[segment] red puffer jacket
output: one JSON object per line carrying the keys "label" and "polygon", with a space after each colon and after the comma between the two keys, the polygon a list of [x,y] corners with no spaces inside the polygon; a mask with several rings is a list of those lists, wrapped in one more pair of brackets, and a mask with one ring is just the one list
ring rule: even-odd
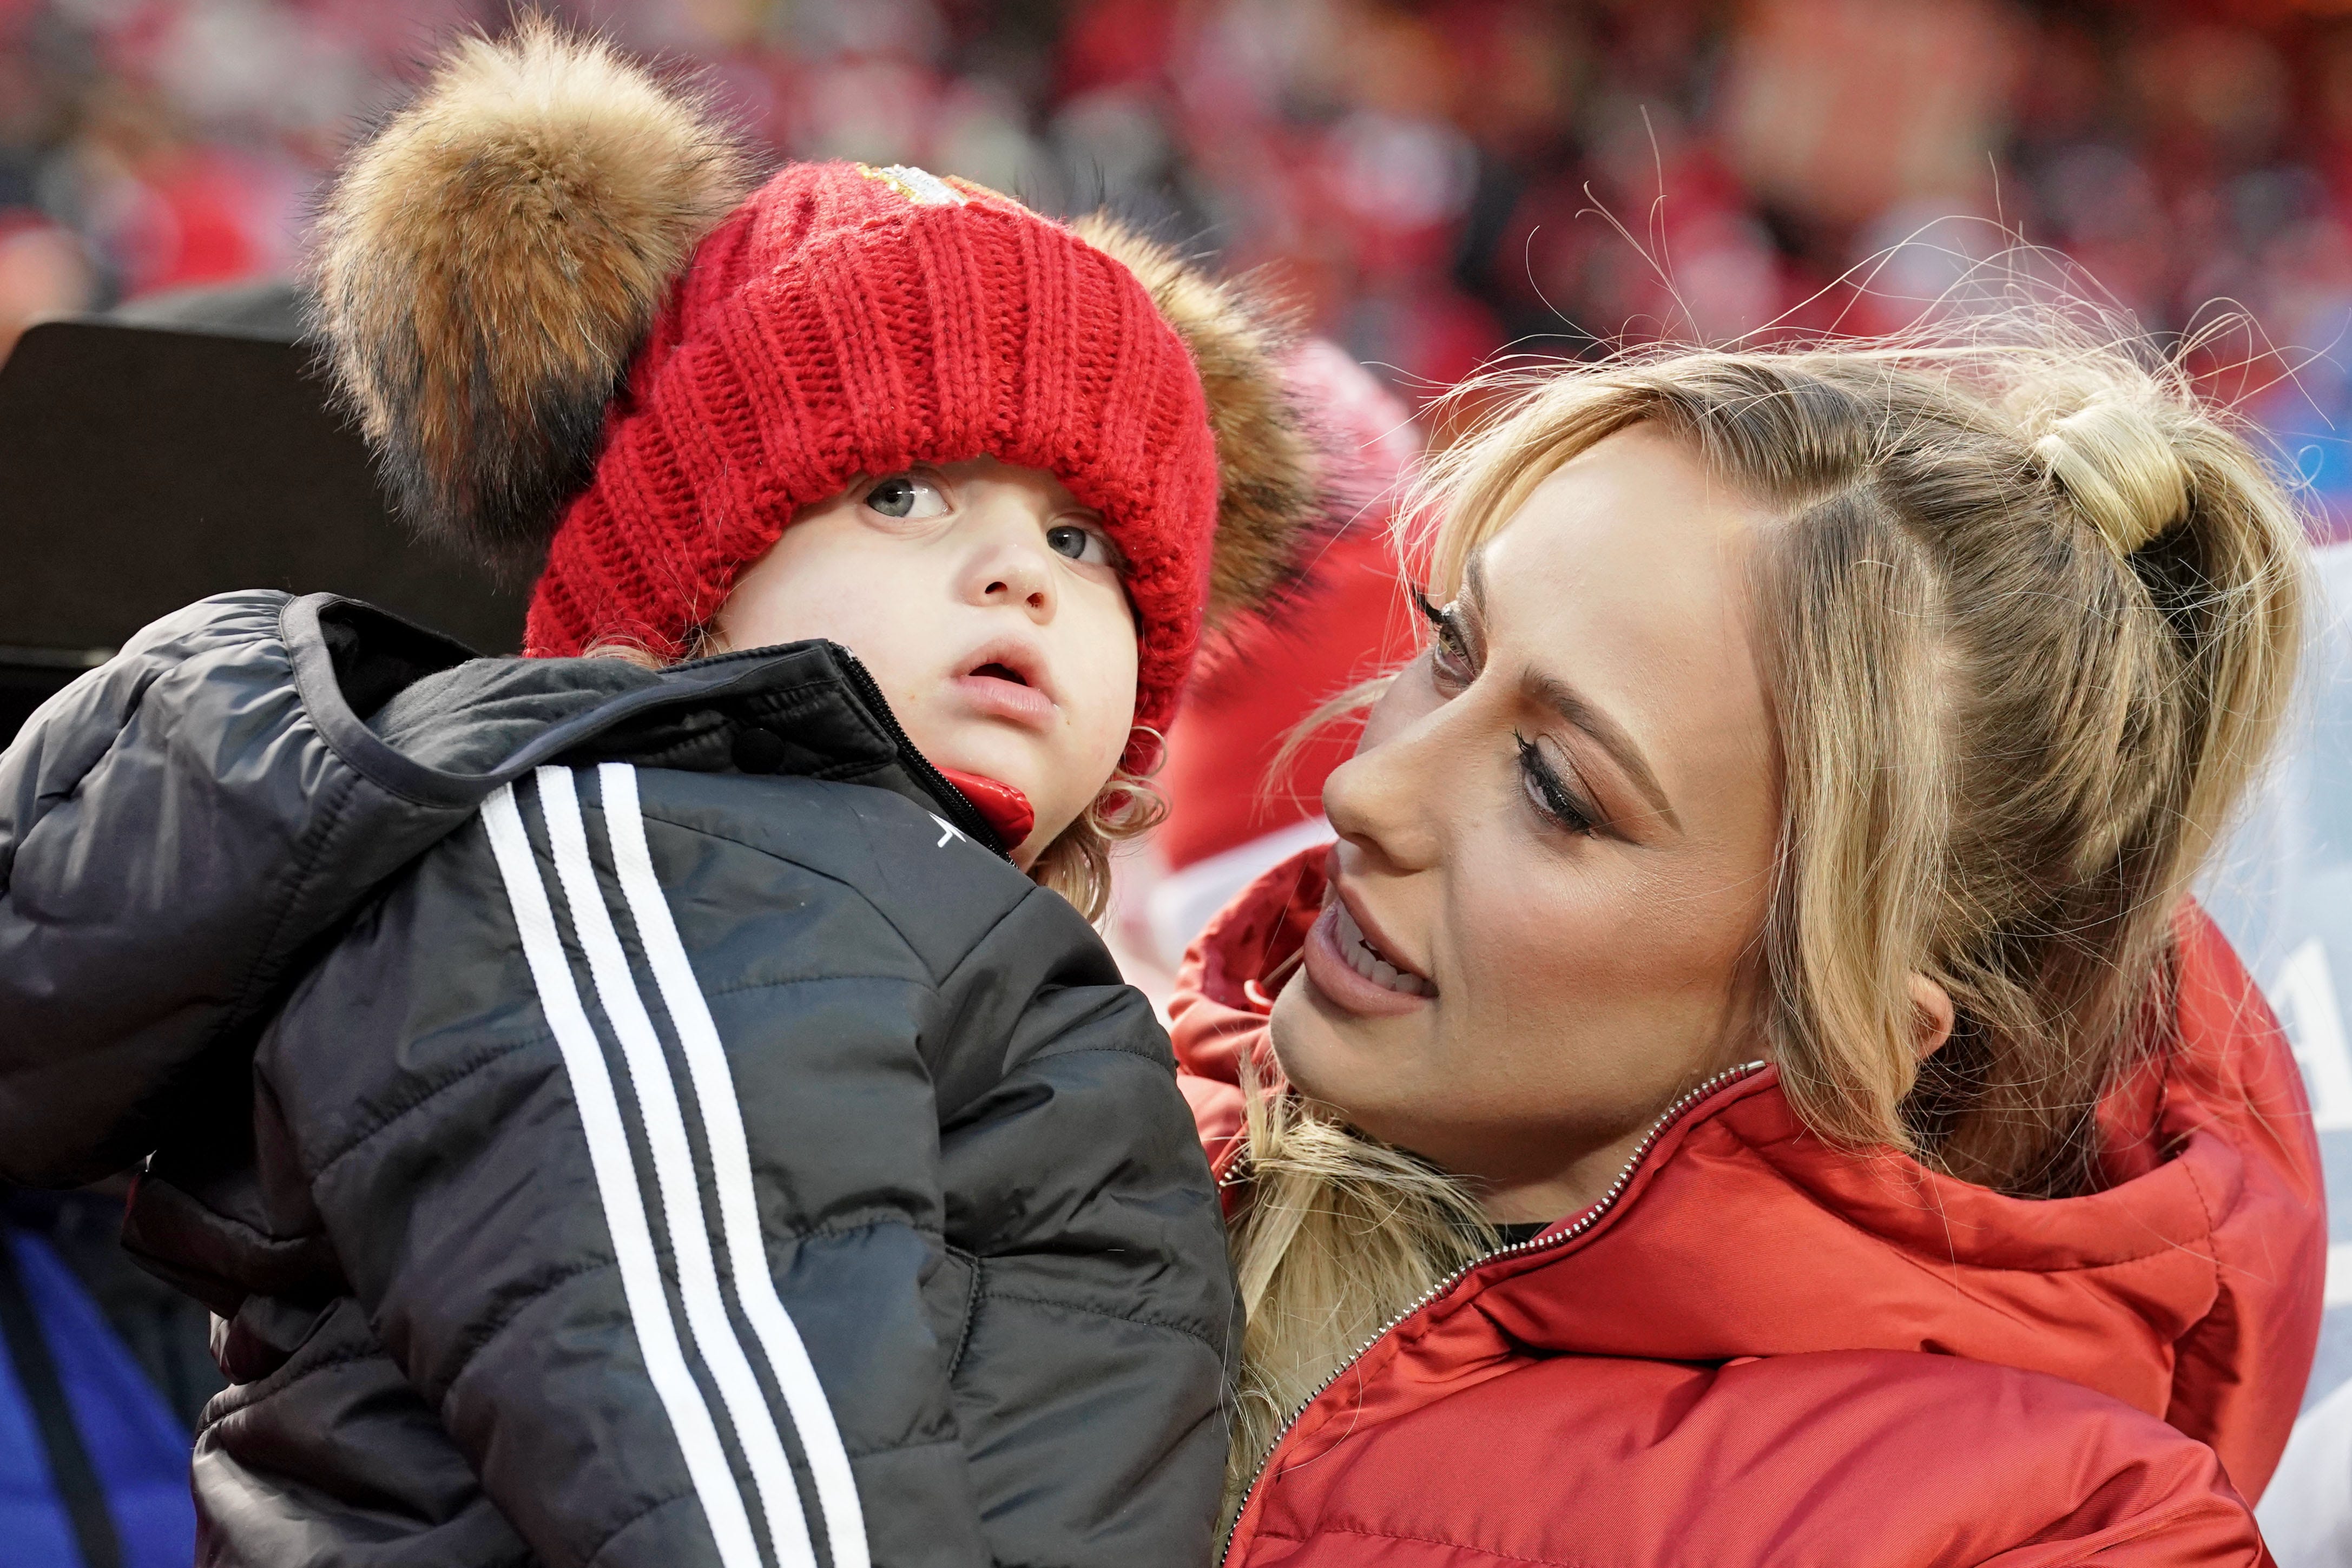
{"label": "red puffer jacket", "polygon": [[[1225,1561],[1241,1568],[1578,1568],[1782,1564],[2199,1564],[2269,1563],[2248,1509],[2275,1465],[2306,1384],[2320,1318],[2326,1237],[2317,1154],[2299,1077],[2269,1011],[2210,921],[2190,906],[2182,915],[2178,1046],[2101,1107],[2106,1189],[2073,1200],[2023,1202],[1937,1176],[1907,1160],[1837,1153],[1804,1132],[1768,1067],[1727,1074],[1676,1106],[1603,1200],[1534,1241],[1489,1256],[1383,1333],[1312,1401],[1283,1435],[1244,1507]],[[1228,909],[1194,945],[1174,1007],[1176,1048],[1204,1141],[1222,1175],[1238,1154],[1236,1059],[1265,1041],[1264,976],[1295,950],[1323,897],[1320,850],[1270,873]]]}

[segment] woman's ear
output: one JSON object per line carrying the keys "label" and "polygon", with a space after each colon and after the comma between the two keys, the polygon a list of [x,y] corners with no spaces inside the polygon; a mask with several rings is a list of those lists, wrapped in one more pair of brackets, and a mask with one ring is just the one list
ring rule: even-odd
{"label": "woman's ear", "polygon": [[1956,1009],[1948,991],[1937,983],[1915,972],[1909,977],[1908,989],[1915,1018],[1916,1058],[1924,1062],[1948,1040],[1955,1026]]}

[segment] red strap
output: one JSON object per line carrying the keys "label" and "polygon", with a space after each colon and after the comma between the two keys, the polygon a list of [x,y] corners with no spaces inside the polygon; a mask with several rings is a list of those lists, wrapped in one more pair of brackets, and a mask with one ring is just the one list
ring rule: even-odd
{"label": "red strap", "polygon": [[1034,826],[1034,812],[1023,792],[995,780],[943,767],[939,771],[970,800],[1008,850],[1028,837]]}

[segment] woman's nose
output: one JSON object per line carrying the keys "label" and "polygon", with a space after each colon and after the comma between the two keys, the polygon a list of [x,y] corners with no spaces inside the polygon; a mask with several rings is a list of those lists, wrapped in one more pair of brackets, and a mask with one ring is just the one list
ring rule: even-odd
{"label": "woman's nose", "polygon": [[1438,749],[1418,724],[1360,752],[1328,776],[1322,795],[1327,816],[1338,836],[1370,858],[1374,870],[1406,873],[1430,868],[1439,860],[1443,840],[1442,817],[1459,792],[1447,790],[1431,764]]}

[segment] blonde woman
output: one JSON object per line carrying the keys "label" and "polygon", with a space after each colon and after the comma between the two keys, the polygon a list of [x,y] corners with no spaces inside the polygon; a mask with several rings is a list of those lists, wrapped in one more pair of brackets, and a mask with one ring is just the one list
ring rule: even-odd
{"label": "blonde woman", "polygon": [[2325,1245],[2315,1150],[2295,1070],[2258,994],[2186,891],[2272,742],[2289,696],[2304,596],[2298,519],[2252,450],[2170,371],[2037,331],[2023,346],[1677,354],[1560,372],[1521,392],[1435,478],[1427,652],[1388,682],[1324,801],[1340,842],[1261,880],[1195,944],[1174,1034],[1224,1195],[1249,1319],[1229,1506],[1240,1568],[1504,1564],[2247,1563],[2265,1561],[2250,1513],[2295,1414],[2316,1338]]}

